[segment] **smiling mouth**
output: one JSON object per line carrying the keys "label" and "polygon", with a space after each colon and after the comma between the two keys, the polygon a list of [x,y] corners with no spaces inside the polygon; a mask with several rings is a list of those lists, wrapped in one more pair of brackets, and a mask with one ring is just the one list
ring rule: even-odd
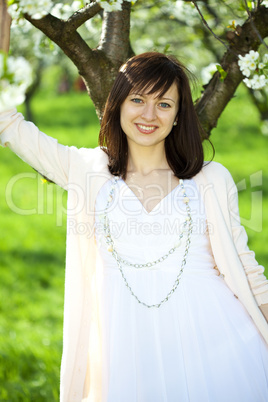
{"label": "smiling mouth", "polygon": [[158,127],[156,126],[148,126],[140,124],[136,124],[136,126],[141,133],[149,134],[155,131]]}

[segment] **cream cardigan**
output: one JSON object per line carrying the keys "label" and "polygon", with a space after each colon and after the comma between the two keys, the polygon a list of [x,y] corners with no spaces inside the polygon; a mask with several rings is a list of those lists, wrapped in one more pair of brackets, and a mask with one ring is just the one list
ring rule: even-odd
{"label": "cream cardigan", "polygon": [[[98,254],[94,237],[94,207],[97,194],[104,183],[112,177],[107,168],[107,156],[100,148],[90,149],[80,149],[61,145],[54,139],[42,133],[31,123],[24,121],[23,116],[14,109],[0,114],[0,134],[1,145],[9,147],[24,160],[40,172],[68,191],[67,245],[65,291],[63,348],[61,371],[61,402],[101,402],[101,365],[102,361],[100,335],[101,331],[98,314],[98,302],[95,284],[95,264]],[[263,337],[268,343],[268,325],[258,306],[268,303],[268,282],[263,274],[264,269],[256,262],[253,252],[248,249],[245,229],[240,225],[236,187],[228,170],[218,163],[212,162],[204,167],[194,178],[204,201],[212,249],[217,267],[223,275],[228,286],[244,305]]]}

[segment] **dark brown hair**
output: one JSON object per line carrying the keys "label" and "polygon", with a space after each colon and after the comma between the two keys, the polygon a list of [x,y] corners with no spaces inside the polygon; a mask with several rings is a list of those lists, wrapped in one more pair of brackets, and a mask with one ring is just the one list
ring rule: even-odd
{"label": "dark brown hair", "polygon": [[194,108],[188,76],[190,76],[190,72],[175,57],[155,52],[148,52],[132,57],[121,67],[107,100],[101,125],[99,140],[99,145],[107,154],[109,159],[108,168],[113,175],[118,175],[125,179],[127,174],[128,152],[127,138],[120,125],[120,108],[132,89],[139,93],[146,93],[151,94],[155,93],[160,97],[167,92],[171,85],[175,82],[177,86],[179,95],[179,108],[177,117],[178,121],[177,126],[173,126],[172,130],[165,140],[165,149],[167,161],[176,178],[189,179],[196,175],[202,168],[204,160],[202,141],[206,136],[202,129]]}

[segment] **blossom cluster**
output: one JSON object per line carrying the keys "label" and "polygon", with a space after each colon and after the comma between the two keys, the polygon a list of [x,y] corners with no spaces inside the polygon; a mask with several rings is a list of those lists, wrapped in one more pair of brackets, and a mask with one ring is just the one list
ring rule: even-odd
{"label": "blossom cluster", "polygon": [[264,87],[268,84],[268,78],[267,74],[268,70],[268,54],[264,54],[263,58],[261,60],[260,54],[256,51],[252,50],[244,56],[239,55],[239,59],[238,64],[240,69],[242,73],[246,78],[243,80],[247,87],[258,90]]}
{"label": "blossom cluster", "polygon": [[[13,19],[18,19],[21,14],[26,13],[34,19],[40,19],[44,17],[50,13],[59,18],[63,19],[67,18],[74,12],[81,8],[86,3],[81,0],[76,0],[67,4],[60,3],[54,4],[52,0],[21,0],[17,1],[9,0],[9,12]],[[108,12],[116,11],[120,11],[122,7],[123,0],[96,0],[104,10]],[[134,3],[138,0],[125,0]]]}
{"label": "blossom cluster", "polygon": [[25,94],[27,89],[32,81],[32,70],[30,65],[25,59],[21,57],[15,58],[11,56],[9,57],[3,53],[0,53],[0,110],[3,111],[11,108],[20,104],[24,102],[25,98]]}
{"label": "blossom cluster", "polygon": [[20,0],[18,1],[10,1],[8,10],[13,20],[18,20],[23,13],[27,13],[29,15],[34,19],[40,19],[44,17],[50,13],[58,18],[63,19],[67,18],[80,8],[83,7],[84,3],[82,0],[76,0],[68,4],[58,3],[54,4],[51,0],[43,0],[41,3],[37,0]]}
{"label": "blossom cluster", "polygon": [[9,4],[9,8],[8,10],[12,18],[17,18],[19,17],[21,13],[26,13],[32,17],[34,19],[40,19],[49,14],[54,5],[52,1],[53,0],[42,0],[42,2],[41,2],[37,0],[20,0],[19,2],[15,1],[10,1]]}

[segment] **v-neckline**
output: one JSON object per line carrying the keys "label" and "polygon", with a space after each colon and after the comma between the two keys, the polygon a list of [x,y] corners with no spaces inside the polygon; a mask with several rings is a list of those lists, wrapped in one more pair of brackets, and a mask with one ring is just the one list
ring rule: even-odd
{"label": "v-neckline", "polygon": [[121,177],[121,180],[125,186],[133,195],[141,205],[143,211],[148,215],[150,215],[155,209],[161,205],[161,203],[165,201],[180,185],[181,184],[178,184],[166,195],[149,211],[148,211],[140,200],[123,179]]}

